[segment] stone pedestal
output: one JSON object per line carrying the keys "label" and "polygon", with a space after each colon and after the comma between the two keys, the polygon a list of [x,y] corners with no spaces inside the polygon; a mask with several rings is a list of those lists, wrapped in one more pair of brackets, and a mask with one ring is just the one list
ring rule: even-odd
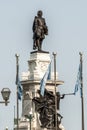
{"label": "stone pedestal", "polygon": [[47,52],[48,53],[44,52],[46,53],[38,52],[31,52],[29,61],[28,62],[30,75],[29,76],[29,80],[40,80],[43,76],[46,71],[48,66],[50,62],[50,54]]}
{"label": "stone pedestal", "polygon": [[[29,113],[31,110],[33,115],[32,124],[32,129],[30,130],[47,130],[46,128],[44,129],[40,127],[40,123],[38,119],[37,113],[35,111],[35,105],[32,101],[32,98],[38,96],[37,90],[41,89],[40,88],[40,82],[44,75],[47,70],[49,64],[51,60],[49,52],[31,52],[30,55],[30,57],[28,61],[28,65],[29,67],[28,72],[23,72],[22,83],[23,91],[22,108],[22,117],[26,116],[24,115],[29,115]],[[55,93],[55,84],[53,78],[52,78],[46,82],[46,88],[54,93]],[[20,126],[19,130],[29,130],[29,122],[28,122],[24,120],[23,122],[23,120],[19,122],[19,128]],[[58,75],[57,77],[56,86],[59,85],[63,84],[63,81],[58,80]]]}

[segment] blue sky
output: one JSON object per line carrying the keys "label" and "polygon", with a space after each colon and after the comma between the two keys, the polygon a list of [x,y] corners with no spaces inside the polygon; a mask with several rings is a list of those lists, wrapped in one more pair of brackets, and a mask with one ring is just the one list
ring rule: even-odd
{"label": "blue sky", "polygon": [[[9,87],[11,91],[10,103],[6,108],[4,105],[0,104],[0,130],[4,130],[7,125],[9,129],[10,130],[12,130],[13,126],[14,108],[15,103],[16,105],[16,87],[15,83],[16,67],[16,62],[15,53],[18,53],[20,56],[20,76],[23,71],[27,71],[28,69],[28,65],[27,61],[28,61],[30,56],[30,52],[32,51],[33,40],[32,39],[33,34],[32,31],[32,25],[34,17],[37,13],[38,9],[43,11],[43,17],[45,17],[47,25],[48,25],[49,34],[45,39],[43,43],[43,49],[49,51],[52,56],[52,52],[57,52],[57,69],[59,77],[59,80],[63,80],[64,81],[64,85],[59,86],[59,91],[62,93],[66,93],[73,92],[76,80],[78,69],[80,56],[79,58],[79,52],[80,50],[83,54],[83,72],[84,90],[84,94],[85,126],[85,130],[87,129],[86,120],[87,122],[87,115],[86,111],[87,107],[87,93],[86,95],[87,89],[87,53],[87,1],[85,0],[29,0],[0,0],[0,46],[1,44],[0,51],[0,91],[1,91],[3,87]],[[64,118],[63,118],[62,122],[66,130],[81,130],[81,101],[79,91],[76,96],[66,96],[64,100],[61,100],[61,102],[60,111]],[[20,116],[21,114],[21,102],[20,104]],[[2,100],[1,94],[0,96],[0,100]]]}

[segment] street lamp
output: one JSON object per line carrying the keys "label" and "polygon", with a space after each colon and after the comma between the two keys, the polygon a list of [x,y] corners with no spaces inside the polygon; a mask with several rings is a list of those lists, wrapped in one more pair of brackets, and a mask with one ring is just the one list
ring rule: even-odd
{"label": "street lamp", "polygon": [[25,115],[26,118],[29,119],[30,125],[30,130],[31,130],[31,122],[33,117],[32,114],[32,110],[31,112],[30,110],[29,115]]}
{"label": "street lamp", "polygon": [[0,101],[0,103],[5,103],[6,107],[9,102],[8,99],[9,101],[10,94],[11,92],[9,88],[3,88],[1,92],[2,96],[4,101]]}
{"label": "street lamp", "polygon": [[6,130],[8,130],[8,127],[6,127]]}

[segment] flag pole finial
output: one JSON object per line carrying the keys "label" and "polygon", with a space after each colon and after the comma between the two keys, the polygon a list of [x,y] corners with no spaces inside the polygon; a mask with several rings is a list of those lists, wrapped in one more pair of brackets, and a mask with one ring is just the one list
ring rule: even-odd
{"label": "flag pole finial", "polygon": [[82,55],[82,52],[79,52],[79,54],[82,58],[83,53]]}
{"label": "flag pole finial", "polygon": [[20,56],[16,53],[15,56],[18,57]]}

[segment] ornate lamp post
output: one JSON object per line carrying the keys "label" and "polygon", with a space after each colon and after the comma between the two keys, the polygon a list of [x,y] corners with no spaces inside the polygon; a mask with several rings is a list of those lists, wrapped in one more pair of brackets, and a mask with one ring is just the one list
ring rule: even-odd
{"label": "ornate lamp post", "polygon": [[0,103],[5,103],[6,107],[9,102],[8,99],[9,101],[10,94],[11,92],[9,88],[3,88],[1,92],[2,96],[4,101],[0,101]]}
{"label": "ornate lamp post", "polygon": [[6,127],[6,130],[8,130],[8,127]]}
{"label": "ornate lamp post", "polygon": [[25,115],[26,118],[29,119],[30,125],[30,130],[31,130],[31,122],[33,117],[32,114],[32,110],[31,112],[30,110],[29,115]]}

